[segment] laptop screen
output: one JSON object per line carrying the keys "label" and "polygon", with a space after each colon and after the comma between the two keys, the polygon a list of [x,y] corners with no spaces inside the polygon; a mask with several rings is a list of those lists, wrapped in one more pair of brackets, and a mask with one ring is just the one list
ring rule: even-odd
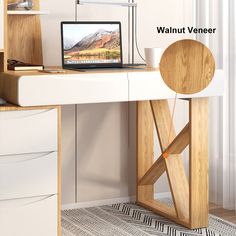
{"label": "laptop screen", "polygon": [[121,26],[120,22],[61,22],[62,40],[62,63],[64,68],[85,68],[108,67],[118,67],[122,66],[122,58],[121,35]]}

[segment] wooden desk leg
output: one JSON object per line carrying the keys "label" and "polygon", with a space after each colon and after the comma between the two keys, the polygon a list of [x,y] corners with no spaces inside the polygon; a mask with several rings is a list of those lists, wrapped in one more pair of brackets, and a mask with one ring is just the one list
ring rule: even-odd
{"label": "wooden desk leg", "polygon": [[[137,203],[142,206],[170,219],[189,228],[203,228],[208,226],[208,120],[208,99],[204,98],[188,99],[189,105],[189,122],[177,136],[173,128],[170,137],[170,142],[168,137],[169,127],[172,122],[167,100],[153,101],[149,102],[145,101],[137,103]],[[167,174],[173,200],[173,207],[169,207],[165,204],[154,199],[153,185],[165,171]],[[155,124],[162,152],[169,154],[165,159],[163,153],[154,163],[153,152],[153,135],[154,127],[153,122]],[[180,154],[185,148],[189,144],[189,154],[190,158],[189,165],[189,182],[186,176],[182,159]]]}
{"label": "wooden desk leg", "polygon": [[154,195],[153,184],[140,186],[139,187],[138,183],[143,176],[146,172],[152,165],[154,160],[154,146],[153,142],[154,126],[151,108],[149,101],[141,101],[137,102],[137,138],[137,164],[136,162],[137,167],[137,185],[136,183],[137,202],[139,202],[146,199],[153,199]]}
{"label": "wooden desk leg", "polygon": [[189,103],[190,124],[191,128],[190,141],[190,146],[189,150],[190,154],[190,161],[189,165],[190,169],[190,228],[200,228],[208,226],[208,98],[198,98],[196,99],[191,99]]}

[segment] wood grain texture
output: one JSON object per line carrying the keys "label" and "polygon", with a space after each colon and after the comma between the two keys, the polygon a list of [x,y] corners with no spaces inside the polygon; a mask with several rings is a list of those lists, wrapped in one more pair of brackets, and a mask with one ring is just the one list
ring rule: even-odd
{"label": "wood grain texture", "polygon": [[137,169],[137,179],[136,190],[137,202],[139,202],[145,199],[153,199],[154,197],[154,189],[152,184],[150,185],[141,186],[138,184],[140,180],[153,163],[154,159],[154,151],[153,132],[154,128],[153,123],[153,119],[150,105],[149,101],[141,101],[137,103],[137,158],[137,163],[136,161]]}
{"label": "wood grain texture", "polygon": [[191,99],[189,108],[190,114],[190,123],[191,127],[190,142],[190,222],[191,228],[200,228],[208,226],[208,98],[199,98],[197,99]]}
{"label": "wood grain texture", "polygon": [[4,43],[4,50],[1,50],[0,55],[0,72],[6,71],[7,67],[6,69],[6,62],[7,58],[6,60],[7,54],[7,0],[4,0],[4,13],[3,11],[4,17],[3,16],[4,22],[4,33],[3,31],[4,35],[4,39],[3,37]]}
{"label": "wood grain texture", "polygon": [[159,201],[157,201],[153,199],[154,200],[143,200],[139,205],[145,206],[147,208],[153,210],[157,213],[158,213],[163,216],[173,218],[173,219],[178,217],[177,216],[174,208],[172,207],[167,206],[166,204]]}
{"label": "wood grain texture", "polygon": [[4,52],[2,51],[0,51],[0,72],[3,72],[4,70],[4,64],[5,66],[4,61]]}
{"label": "wood grain texture", "polygon": [[164,152],[169,145],[174,139],[176,136],[174,127],[172,126],[172,128],[170,131],[170,125],[172,125],[172,121],[171,117],[170,108],[169,110],[168,100],[154,100],[150,102],[153,114],[155,124],[161,149],[162,152]]}
{"label": "wood grain texture", "polygon": [[[7,27],[8,31],[7,36],[7,59],[14,59],[30,63],[37,64],[43,64],[42,49],[41,31],[40,20],[40,16],[30,15],[8,15],[7,20]],[[34,0],[34,10],[39,10],[39,0]]]}
{"label": "wood grain texture", "polygon": [[189,184],[186,176],[182,158],[180,155],[170,155],[169,157],[165,159],[166,166],[166,170],[173,199],[176,210],[178,217],[178,219],[186,221],[190,220],[189,219]]}
{"label": "wood grain texture", "polygon": [[7,15],[7,0],[4,0],[4,12],[5,10],[4,15],[4,71],[7,71],[7,49],[8,47],[7,48],[8,43],[7,40],[8,30],[7,26],[8,22]]}
{"label": "wood grain texture", "polygon": [[8,18],[8,59],[14,59],[35,64],[42,64],[42,49],[41,36],[40,27],[39,16],[13,15],[9,15]]}
{"label": "wood grain texture", "polygon": [[145,208],[150,210],[154,212],[175,222],[178,224],[182,225],[189,228],[189,222],[187,221],[182,220],[178,219],[174,208],[170,208],[166,207],[166,205],[157,201],[153,200],[143,200],[142,202],[138,203],[141,206],[145,207]]}
{"label": "wood grain texture", "polygon": [[[165,158],[166,170],[173,199],[176,211],[179,219],[186,221],[189,217],[189,186],[184,167],[181,155],[171,155],[167,158]],[[171,114],[169,109],[168,100],[160,100],[156,101],[151,101],[151,105],[154,119],[159,139],[160,145],[163,153],[169,145],[170,141],[174,140],[176,136],[173,124],[172,123]],[[170,131],[170,126],[173,128]]]}
{"label": "wood grain texture", "polygon": [[182,153],[185,148],[189,145],[189,144],[190,126],[191,125],[187,124],[176,137],[170,144],[166,150],[164,151],[167,152],[169,154],[178,154]]}
{"label": "wood grain texture", "polygon": [[162,56],[160,64],[160,71],[163,79],[167,86],[173,90],[178,93],[185,94],[191,94],[199,92],[208,86],[212,79],[214,75],[215,69],[215,63],[214,58],[210,50],[203,44],[195,40],[186,39],[178,41],[169,46],[165,51]]}
{"label": "wood grain texture", "polygon": [[[4,49],[4,53],[2,52],[0,56],[0,72],[7,71],[7,59],[14,59],[35,64],[43,64],[42,50],[41,31],[40,20],[40,16],[28,15],[7,15],[7,3],[19,2],[15,0],[4,0]],[[34,5],[33,10],[39,10],[39,0],[33,0]]]}
{"label": "wood grain texture", "polygon": [[[139,182],[140,185],[154,184],[159,178],[163,173],[165,170],[165,161],[162,155],[161,155],[150,168]],[[183,129],[176,137],[173,141],[168,147],[165,151],[166,152],[169,154],[179,154],[185,149],[188,144],[189,146],[189,140],[190,126],[188,123]]]}
{"label": "wood grain texture", "polygon": [[163,157],[162,158],[162,154],[147,171],[144,176],[140,179],[139,184],[140,185],[146,185],[155,184],[155,183],[161,176],[165,171],[166,169],[165,161]]}
{"label": "wood grain texture", "polygon": [[7,98],[7,101],[10,102],[11,100],[11,98],[18,98],[18,77],[16,76],[10,76],[9,74],[5,73],[0,73],[0,97],[5,98]]}

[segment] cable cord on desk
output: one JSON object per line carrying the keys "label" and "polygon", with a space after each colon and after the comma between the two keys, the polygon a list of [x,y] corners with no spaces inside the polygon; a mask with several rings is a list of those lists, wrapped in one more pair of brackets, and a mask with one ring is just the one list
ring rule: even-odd
{"label": "cable cord on desk", "polygon": [[145,62],[146,62],[145,58],[143,57],[139,49],[138,40],[138,29],[137,31],[138,26],[138,22],[137,11],[138,13],[137,9],[137,5],[135,8],[135,41],[136,49],[141,59]]}
{"label": "cable cord on desk", "polygon": [[[135,17],[134,24],[134,34],[136,50],[137,50],[138,54],[143,61],[146,62],[144,57],[142,55],[139,48],[138,41],[138,29],[137,31],[138,25],[137,9],[138,6],[137,6],[133,9],[135,9],[134,12],[134,16],[135,14],[134,19]],[[79,20],[78,19],[77,4],[78,6],[79,1],[77,0],[75,0],[75,21]],[[129,36],[130,38],[130,35]]]}

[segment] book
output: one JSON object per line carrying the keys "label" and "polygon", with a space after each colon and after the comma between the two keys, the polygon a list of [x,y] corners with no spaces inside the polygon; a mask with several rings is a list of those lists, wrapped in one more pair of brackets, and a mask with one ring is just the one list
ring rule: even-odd
{"label": "book", "polygon": [[34,71],[43,70],[44,68],[44,66],[43,65],[39,65],[28,63],[23,62],[15,60],[8,60],[8,70],[21,71]]}

